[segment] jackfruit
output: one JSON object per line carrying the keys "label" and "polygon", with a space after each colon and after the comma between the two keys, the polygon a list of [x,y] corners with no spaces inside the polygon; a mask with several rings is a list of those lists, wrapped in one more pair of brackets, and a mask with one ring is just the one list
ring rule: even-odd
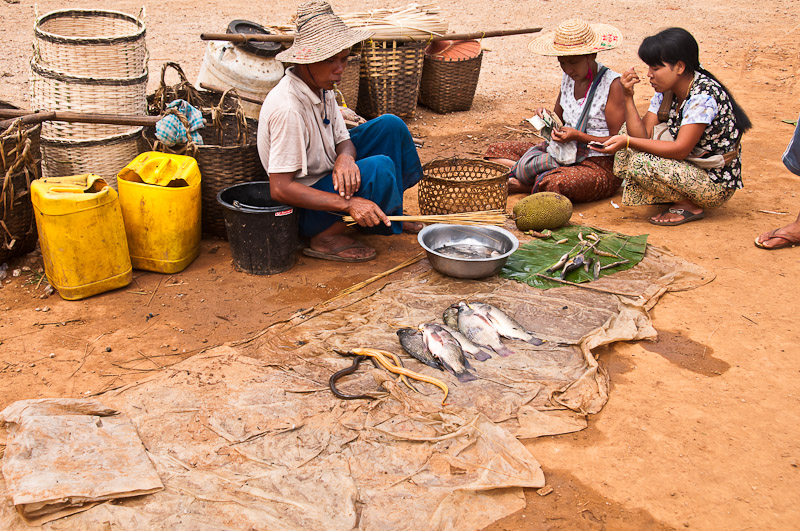
{"label": "jackfruit", "polygon": [[539,231],[546,229],[555,229],[567,223],[571,217],[573,209],[571,201],[566,197],[560,194],[552,192],[540,192],[528,196],[517,202],[513,209],[513,217],[519,230],[524,231],[530,230]]}

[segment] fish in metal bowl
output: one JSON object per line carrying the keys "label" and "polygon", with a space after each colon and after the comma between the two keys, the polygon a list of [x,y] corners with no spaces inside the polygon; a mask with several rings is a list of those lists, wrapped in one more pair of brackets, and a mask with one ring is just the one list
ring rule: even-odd
{"label": "fish in metal bowl", "polygon": [[418,235],[418,241],[426,252],[428,260],[437,271],[449,276],[467,279],[477,279],[487,277],[498,273],[512,253],[518,249],[519,243],[517,239],[511,232],[499,227],[488,225],[477,226],[445,224],[433,224],[425,227]]}

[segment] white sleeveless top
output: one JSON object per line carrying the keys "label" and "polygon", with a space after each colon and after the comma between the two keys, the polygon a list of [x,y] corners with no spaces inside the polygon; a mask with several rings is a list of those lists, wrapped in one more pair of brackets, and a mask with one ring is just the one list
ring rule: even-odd
{"label": "white sleeveless top", "polygon": [[[615,79],[619,78],[620,74],[609,69],[605,73],[595,92],[589,112],[589,118],[587,124],[586,133],[593,136],[601,137],[610,136],[605,116],[605,109],[611,84]],[[570,127],[575,127],[583,110],[584,97],[576,100],[574,96],[574,80],[565,74],[562,75],[560,104],[563,111],[563,123]],[[589,156],[608,156],[589,149]],[[602,68],[602,64],[598,63],[598,70]]]}

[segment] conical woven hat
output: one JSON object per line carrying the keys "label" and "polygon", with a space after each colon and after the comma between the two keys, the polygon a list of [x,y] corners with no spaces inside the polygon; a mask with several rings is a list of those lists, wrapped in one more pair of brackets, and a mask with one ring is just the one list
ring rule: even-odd
{"label": "conical woven hat", "polygon": [[278,60],[291,63],[304,64],[316,63],[329,58],[359,42],[369,39],[374,33],[367,30],[357,30],[347,27],[341,19],[334,14],[332,8],[327,2],[319,0],[314,0],[298,5],[295,39],[291,47],[275,56]]}
{"label": "conical woven hat", "polygon": [[536,54],[548,56],[562,56],[585,55],[608,50],[615,48],[622,43],[622,33],[613,26],[605,24],[590,24],[580,19],[570,19],[561,23],[555,32],[546,33],[529,43],[528,48]]}

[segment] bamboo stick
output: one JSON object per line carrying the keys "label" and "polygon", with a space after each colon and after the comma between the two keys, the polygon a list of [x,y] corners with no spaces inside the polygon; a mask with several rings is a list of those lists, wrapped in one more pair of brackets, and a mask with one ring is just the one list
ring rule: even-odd
{"label": "bamboo stick", "polygon": [[[437,35],[433,35],[424,41],[456,40],[467,40],[536,33],[542,31],[541,27],[529,28],[505,30],[493,30],[482,32],[475,32]],[[294,41],[294,35],[270,35],[248,34],[226,34],[204,33],[200,35],[201,40],[222,41],[227,41],[236,43],[253,42],[281,42],[290,43]],[[423,39],[417,39],[410,37],[401,36],[401,37],[384,38],[378,37],[371,39],[377,42],[418,42]]]}
{"label": "bamboo stick", "polygon": [[[390,221],[400,221],[430,223],[440,223],[462,225],[493,225],[500,226],[504,225],[508,217],[506,213],[501,210],[492,210],[488,211],[472,212],[440,215],[409,215],[387,216]],[[354,219],[350,216],[343,216],[343,221],[350,226],[356,223]]]}
{"label": "bamboo stick", "polygon": [[323,302],[322,305],[326,305],[348,295],[397,271],[422,260],[427,255],[423,252],[418,254],[390,269],[359,283],[355,284],[339,293],[335,296]]}

